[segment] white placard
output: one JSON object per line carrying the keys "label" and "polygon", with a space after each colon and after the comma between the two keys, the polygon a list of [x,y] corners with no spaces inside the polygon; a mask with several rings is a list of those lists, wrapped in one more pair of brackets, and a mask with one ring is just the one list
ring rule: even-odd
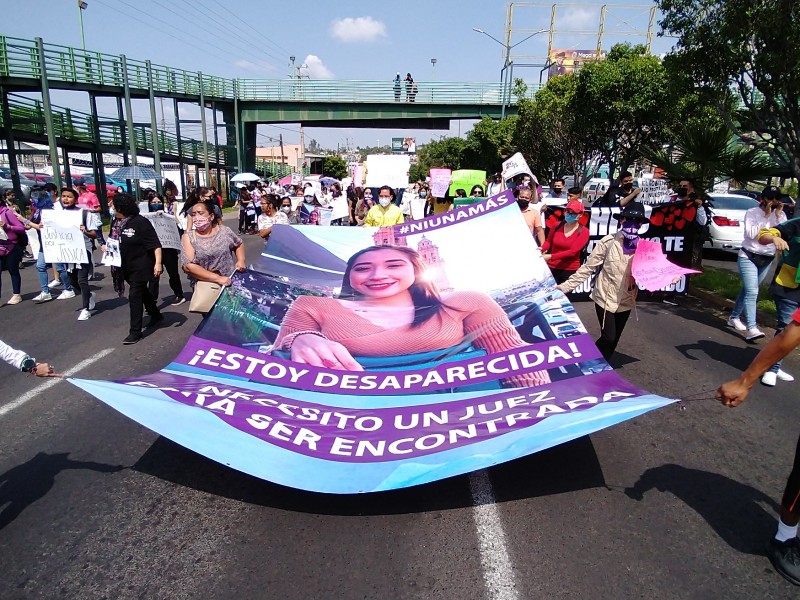
{"label": "white placard", "polygon": [[504,181],[508,181],[517,175],[524,174],[528,174],[534,177],[534,176],[523,155],[519,152],[518,152],[502,163],[502,177]]}
{"label": "white placard", "polygon": [[410,165],[410,157],[407,155],[368,155],[367,162],[366,187],[378,188],[384,185],[387,185],[395,189],[408,187],[409,180],[408,176]]}
{"label": "white placard", "polygon": [[651,178],[642,178],[639,182],[642,193],[637,196],[634,200],[650,205],[670,202],[671,196],[667,180]]}
{"label": "white placard", "polygon": [[417,196],[412,199],[410,206],[411,212],[411,219],[418,220],[424,218],[424,213],[427,199]]}
{"label": "white placard", "polygon": [[37,229],[33,228],[26,231],[28,236],[29,244],[31,248],[31,251],[35,259],[38,259],[38,255],[41,250]]}
{"label": "white placard", "polygon": [[173,213],[178,225],[184,232],[187,228],[187,215],[183,213],[185,202],[173,202]]}
{"label": "white placard", "polygon": [[331,219],[334,220],[340,219],[349,216],[349,206],[347,200],[343,195],[339,197],[334,199],[330,202],[329,206],[332,210]]}
{"label": "white placard", "polygon": [[163,248],[174,249],[178,250],[181,249],[181,239],[176,220],[173,216],[166,214],[146,213],[141,214],[150,221],[154,228]]}
{"label": "white placard", "polygon": [[119,241],[110,238],[106,240],[106,248],[101,259],[101,264],[106,266],[121,267],[121,254]]}
{"label": "white placard", "polygon": [[88,263],[89,258],[84,240],[84,236],[80,229],[82,222],[82,210],[42,210],[42,240],[44,248],[44,258],[47,263]]}

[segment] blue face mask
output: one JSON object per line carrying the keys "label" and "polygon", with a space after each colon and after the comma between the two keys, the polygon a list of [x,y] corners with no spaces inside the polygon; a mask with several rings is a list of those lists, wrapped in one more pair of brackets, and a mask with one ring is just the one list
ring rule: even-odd
{"label": "blue face mask", "polygon": [[159,203],[152,203],[151,205],[151,209],[152,211],[156,211],[163,210],[163,205]]}
{"label": "blue face mask", "polygon": [[576,214],[566,213],[565,215],[565,219],[566,223],[574,223],[578,221],[579,217],[580,216]]}

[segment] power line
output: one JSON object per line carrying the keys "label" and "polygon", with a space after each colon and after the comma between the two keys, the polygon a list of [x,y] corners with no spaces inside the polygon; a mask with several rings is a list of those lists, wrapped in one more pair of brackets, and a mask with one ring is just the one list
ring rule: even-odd
{"label": "power line", "polygon": [[[271,45],[288,57],[292,53],[263,35],[263,32],[257,29],[249,22],[243,19],[234,12],[228,7],[226,7],[227,14],[232,16],[258,34],[263,41]],[[204,4],[203,0],[195,0],[200,4]]]}

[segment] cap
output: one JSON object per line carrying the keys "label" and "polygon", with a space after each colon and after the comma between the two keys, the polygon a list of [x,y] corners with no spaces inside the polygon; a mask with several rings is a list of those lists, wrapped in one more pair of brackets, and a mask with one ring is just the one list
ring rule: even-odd
{"label": "cap", "polygon": [[623,218],[627,220],[635,221],[641,223],[645,223],[649,221],[645,214],[644,205],[639,202],[630,202],[624,206],[621,212],[612,216],[618,221]]}
{"label": "cap", "polygon": [[766,186],[761,193],[761,197],[772,198],[779,198],[782,194],[781,190],[776,186]]}
{"label": "cap", "polygon": [[577,213],[583,213],[585,209],[583,203],[579,200],[570,200],[566,205],[565,209],[572,212]]}

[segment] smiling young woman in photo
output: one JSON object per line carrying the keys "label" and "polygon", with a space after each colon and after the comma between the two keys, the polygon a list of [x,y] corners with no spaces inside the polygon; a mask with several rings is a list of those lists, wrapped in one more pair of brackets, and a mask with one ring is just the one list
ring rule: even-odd
{"label": "smiling young woman in photo", "polygon": [[[273,349],[291,352],[291,360],[329,369],[360,371],[365,370],[355,357],[390,357],[442,350],[469,342],[491,354],[526,346],[500,306],[487,294],[474,291],[459,291],[440,296],[435,284],[426,278],[425,266],[417,252],[407,247],[375,246],[360,250],[349,259],[343,278],[342,288],[338,298],[301,296],[294,301],[282,323]],[[538,371],[510,378],[505,382],[512,387],[540,385],[551,382],[547,371]]]}

